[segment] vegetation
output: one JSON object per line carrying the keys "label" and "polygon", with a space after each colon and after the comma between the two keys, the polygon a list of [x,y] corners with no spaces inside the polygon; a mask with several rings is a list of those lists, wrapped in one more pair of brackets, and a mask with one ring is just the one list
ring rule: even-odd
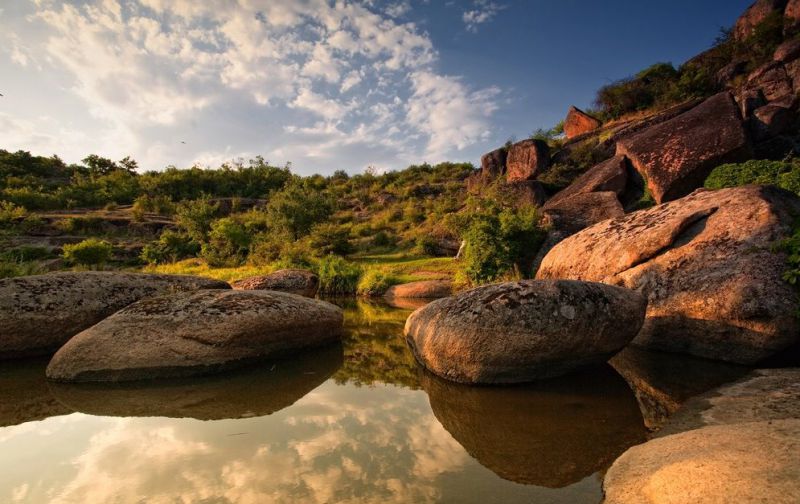
{"label": "vegetation", "polygon": [[72,264],[91,267],[105,264],[110,258],[113,250],[113,246],[109,242],[95,238],[90,238],[75,244],[68,244],[63,246],[63,257],[67,262]]}
{"label": "vegetation", "polygon": [[705,188],[716,189],[752,184],[758,184],[773,185],[793,192],[800,195],[800,160],[782,161],[758,160],[751,160],[743,163],[731,164],[724,164],[714,169],[705,182]]}

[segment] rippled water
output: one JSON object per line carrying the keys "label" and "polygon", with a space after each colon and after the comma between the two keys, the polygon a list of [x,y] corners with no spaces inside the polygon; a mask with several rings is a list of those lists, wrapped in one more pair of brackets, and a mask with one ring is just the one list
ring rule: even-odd
{"label": "rippled water", "polygon": [[351,303],[346,310],[347,337],[342,345],[294,359],[222,376],[145,385],[79,386],[47,383],[43,376],[46,360],[0,363],[0,502],[129,503],[149,502],[258,503],[411,502],[484,503],[599,503],[602,477],[612,461],[628,447],[645,439],[646,431],[640,407],[647,405],[609,365],[582,374],[532,385],[512,387],[465,387],[445,382],[418,369],[402,338],[402,326],[409,311],[364,303]]}

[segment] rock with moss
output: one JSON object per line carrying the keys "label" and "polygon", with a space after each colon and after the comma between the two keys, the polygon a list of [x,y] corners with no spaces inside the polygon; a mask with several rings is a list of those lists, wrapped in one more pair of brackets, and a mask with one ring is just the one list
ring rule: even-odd
{"label": "rock with moss", "polygon": [[516,383],[562,375],[588,365],[604,362],[631,341],[637,333],[644,319],[646,303],[641,295],[633,291],[603,284],[571,281],[541,281],[529,280],[490,285],[432,302],[414,312],[408,319],[405,326],[406,339],[418,361],[432,372],[448,380],[464,383]]}
{"label": "rock with moss", "polygon": [[342,335],[343,318],[341,309],[332,304],[291,294],[272,291],[203,290],[195,292],[170,294],[139,301],[75,336],[55,354],[47,369],[47,378],[58,381],[77,382],[127,381],[208,374],[245,365],[256,361],[291,356],[307,349],[339,341]]}
{"label": "rock with moss", "polygon": [[191,291],[199,289],[231,289],[227,283],[200,277],[112,272],[64,272],[0,280],[0,358],[10,358],[51,354],[79,332],[97,323],[128,305],[142,299],[177,291]]}
{"label": "rock with moss", "polygon": [[238,290],[269,290],[290,293],[312,298],[316,296],[319,286],[319,277],[310,271],[301,269],[281,269],[267,275],[255,276],[236,281],[231,284],[232,288]]}
{"label": "rock with moss", "polygon": [[800,200],[792,193],[768,186],[746,186],[715,191],[701,189],[682,199],[596,224],[566,239],[554,247],[543,260],[536,277],[543,279],[567,278],[623,286],[640,292],[649,298],[647,321],[634,343],[657,349],[746,364],[752,364],[786,350],[797,343],[799,326],[796,314],[800,306],[796,289],[783,280],[788,255],[774,247],[791,234],[796,217],[800,214]]}

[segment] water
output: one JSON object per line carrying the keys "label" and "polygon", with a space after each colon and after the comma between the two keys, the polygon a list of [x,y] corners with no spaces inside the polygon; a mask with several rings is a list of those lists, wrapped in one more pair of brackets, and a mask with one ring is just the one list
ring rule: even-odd
{"label": "water", "polygon": [[152,384],[82,386],[46,383],[43,376],[46,360],[0,363],[0,502],[107,503],[227,503],[441,502],[452,503],[597,503],[602,499],[601,485],[604,472],[627,447],[644,441],[647,432],[637,399],[624,379],[607,365],[582,374],[532,385],[509,387],[468,387],[450,384],[418,369],[402,338],[402,328],[409,311],[364,303],[350,303],[346,311],[347,336],[343,344],[291,360],[220,376]]}

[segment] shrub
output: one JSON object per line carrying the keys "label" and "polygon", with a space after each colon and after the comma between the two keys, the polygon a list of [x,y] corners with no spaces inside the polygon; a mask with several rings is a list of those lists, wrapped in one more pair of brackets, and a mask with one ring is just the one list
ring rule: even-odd
{"label": "shrub", "polygon": [[0,256],[2,260],[18,262],[27,262],[45,259],[51,257],[51,252],[47,247],[31,246],[21,246],[3,252]]}
{"label": "shrub", "polygon": [[211,266],[237,266],[242,264],[247,256],[251,242],[251,236],[246,230],[244,226],[232,218],[228,217],[214,221],[208,234],[207,242],[203,243],[201,249],[201,255]]}
{"label": "shrub", "polygon": [[330,255],[320,260],[318,265],[319,287],[320,294],[335,295],[350,295],[356,293],[360,276],[362,272],[359,266],[349,262],[340,256]]}
{"label": "shrub", "polygon": [[170,262],[176,262],[185,258],[194,257],[199,253],[201,248],[199,244],[190,238],[188,235],[169,230],[165,230],[160,236],[158,240],[149,243],[143,247],[140,258],[149,264],[158,264]]}
{"label": "shrub", "polygon": [[12,228],[20,221],[24,219],[27,215],[26,209],[9,201],[0,201],[0,229],[8,228]]}
{"label": "shrub", "polygon": [[62,255],[65,260],[72,264],[86,266],[97,266],[106,263],[111,257],[113,247],[109,242],[95,238],[89,238],[77,244],[70,244],[64,245]]}
{"label": "shrub", "polygon": [[721,165],[714,169],[705,181],[705,188],[716,189],[753,184],[774,185],[786,189],[800,195],[800,161],[787,162],[763,160],[751,160],[743,163]]}
{"label": "shrub", "polygon": [[399,283],[397,278],[390,274],[376,269],[368,269],[361,277],[357,286],[357,294],[363,296],[380,296],[384,294],[388,288],[395,284]]}
{"label": "shrub", "polygon": [[439,250],[439,246],[437,240],[431,236],[426,234],[418,238],[416,244],[417,248],[422,254],[432,256],[436,256]]}
{"label": "shrub", "polygon": [[208,198],[203,198],[196,200],[192,200],[181,202],[176,209],[176,224],[183,230],[194,240],[198,242],[204,242],[211,228],[212,223],[219,210],[219,205],[215,203],[212,204]]}
{"label": "shrub", "polygon": [[374,235],[371,240],[371,246],[376,248],[392,246],[396,244],[396,237],[390,235],[384,231],[380,231]]}
{"label": "shrub", "polygon": [[345,256],[353,252],[354,248],[350,240],[350,233],[349,228],[330,223],[317,224],[312,228],[310,236],[310,241],[312,248],[316,251],[317,255],[325,255],[332,254]]}

